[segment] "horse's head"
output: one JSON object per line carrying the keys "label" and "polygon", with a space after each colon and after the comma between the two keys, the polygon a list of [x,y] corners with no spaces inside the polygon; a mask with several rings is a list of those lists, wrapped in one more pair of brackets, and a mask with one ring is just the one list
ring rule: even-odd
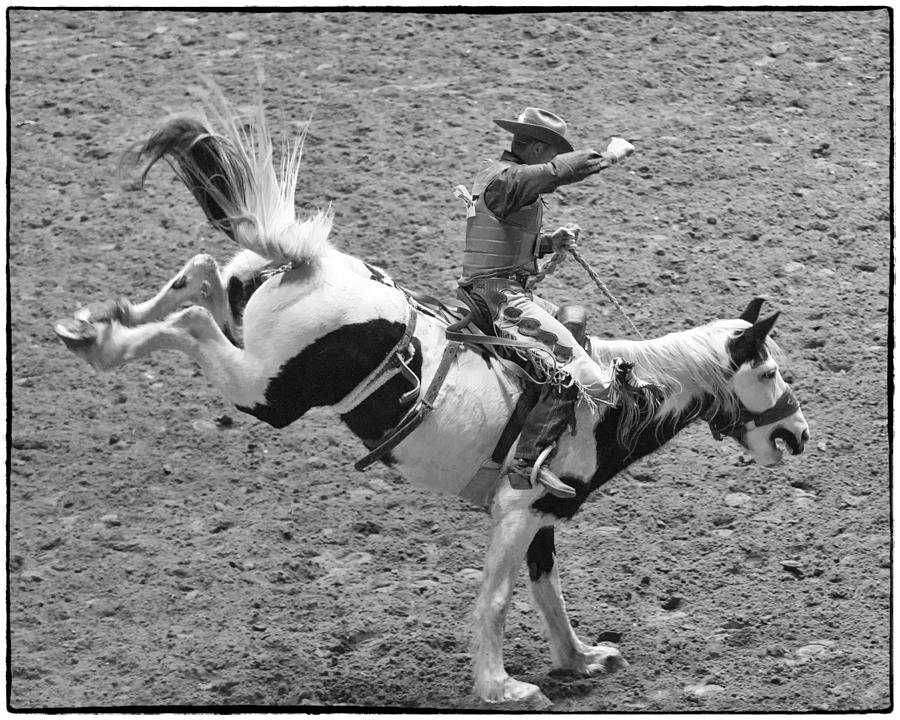
{"label": "horse's head", "polygon": [[778,316],[778,312],[762,320],[757,320],[762,301],[758,299],[751,302],[741,318],[748,326],[733,331],[725,344],[731,371],[729,386],[736,401],[731,407],[720,406],[706,419],[715,438],[720,439],[724,436],[732,437],[748,450],[756,462],[764,466],[775,466],[783,460],[783,445],[794,455],[801,453],[809,437],[809,429],[799,404],[790,387],[784,379],[770,350],[768,337]]}

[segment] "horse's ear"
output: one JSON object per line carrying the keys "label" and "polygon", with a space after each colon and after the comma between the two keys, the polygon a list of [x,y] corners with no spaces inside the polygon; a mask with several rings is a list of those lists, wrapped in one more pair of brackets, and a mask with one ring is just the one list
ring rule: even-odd
{"label": "horse's ear", "polygon": [[744,320],[752,324],[756,323],[758,318],[761,307],[765,299],[757,297],[750,301],[743,313],[741,314],[740,319]]}
{"label": "horse's ear", "polygon": [[756,322],[750,327],[738,332],[729,342],[728,350],[735,367],[739,367],[749,361],[761,361],[766,357],[765,342],[768,335],[771,331],[780,313],[776,312],[770,316],[760,321]]}
{"label": "horse's ear", "polygon": [[747,330],[751,330],[756,334],[760,336],[760,341],[764,341],[766,336],[768,336],[781,312],[779,311],[774,313],[769,317],[757,322],[754,321],[754,325]]}

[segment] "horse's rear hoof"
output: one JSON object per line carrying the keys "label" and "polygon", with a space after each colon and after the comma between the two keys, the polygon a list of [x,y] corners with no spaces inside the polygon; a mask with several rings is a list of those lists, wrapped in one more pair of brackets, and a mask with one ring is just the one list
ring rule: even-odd
{"label": "horse's rear hoof", "polygon": [[84,320],[70,318],[57,322],[54,326],[54,331],[58,336],[70,350],[77,350],[96,341],[98,334],[97,330],[91,323]]}

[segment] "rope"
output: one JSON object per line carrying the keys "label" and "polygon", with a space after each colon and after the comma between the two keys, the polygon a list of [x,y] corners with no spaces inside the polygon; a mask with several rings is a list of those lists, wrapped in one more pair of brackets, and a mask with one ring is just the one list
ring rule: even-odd
{"label": "rope", "polygon": [[[643,336],[605,284],[578,251],[576,247],[568,246],[567,249],[573,257],[584,269],[591,278],[626,320],[637,337],[644,340]],[[562,262],[565,256],[562,250],[554,253],[548,262],[528,281],[528,288],[532,289],[548,275],[553,273]]]}
{"label": "rope", "polygon": [[567,248],[574,258],[585,270],[589,276],[598,286],[604,294],[615,306],[627,321],[636,335],[642,340],[644,340],[643,336],[634,324],[628,315],[603,282],[575,248],[571,247]]}
{"label": "rope", "polygon": [[559,265],[564,261],[566,255],[561,251],[553,253],[550,259],[542,266],[540,270],[527,281],[527,287],[530,291],[548,275],[554,273]]}

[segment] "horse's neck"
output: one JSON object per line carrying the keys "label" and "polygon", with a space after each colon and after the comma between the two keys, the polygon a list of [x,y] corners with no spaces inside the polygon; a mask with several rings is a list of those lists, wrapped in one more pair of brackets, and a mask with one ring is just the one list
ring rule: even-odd
{"label": "horse's neck", "polygon": [[709,339],[709,328],[703,327],[670,334],[654,339],[637,341],[592,339],[592,355],[599,364],[606,365],[616,356],[634,364],[634,373],[641,380],[652,382],[662,387],[666,397],[660,412],[664,414],[679,412],[695,405],[707,396],[719,396],[723,389],[721,385],[721,361]]}

